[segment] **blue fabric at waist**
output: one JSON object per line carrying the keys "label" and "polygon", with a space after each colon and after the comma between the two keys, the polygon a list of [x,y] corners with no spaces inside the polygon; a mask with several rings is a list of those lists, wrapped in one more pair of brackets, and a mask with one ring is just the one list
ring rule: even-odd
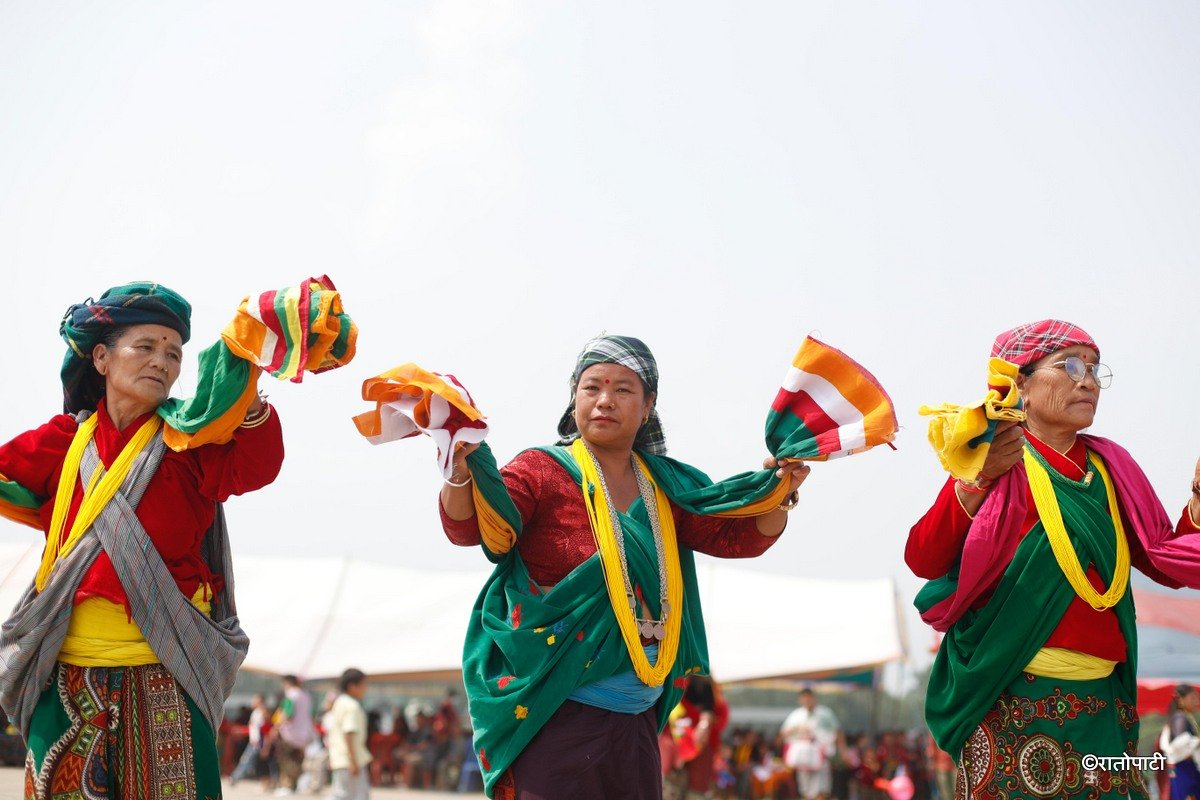
{"label": "blue fabric at waist", "polygon": [[[584,704],[619,713],[638,714],[652,707],[664,691],[664,686],[651,687],[642,682],[632,669],[577,688],[569,695],[568,699]],[[658,644],[644,646],[644,650],[651,665],[657,660]]]}

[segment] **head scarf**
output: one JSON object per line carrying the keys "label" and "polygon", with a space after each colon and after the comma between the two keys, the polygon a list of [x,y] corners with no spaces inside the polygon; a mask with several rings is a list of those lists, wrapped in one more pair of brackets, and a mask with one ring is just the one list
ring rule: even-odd
{"label": "head scarf", "polygon": [[1090,335],[1080,327],[1062,320],[1047,319],[1041,321],[1024,324],[998,335],[992,347],[991,356],[1025,367],[1046,356],[1072,346],[1081,345],[1087,346],[1099,353],[1099,348]]}
{"label": "head scarf", "polygon": [[[648,347],[639,339],[625,336],[601,335],[588,342],[579,355],[570,382],[571,400],[558,425],[559,444],[569,444],[580,436],[574,415],[576,409],[575,395],[580,377],[586,369],[597,364],[613,363],[623,366],[635,372],[641,380],[646,391],[657,393],[659,375],[655,359]],[[639,428],[633,448],[655,455],[666,454],[665,435],[656,409],[652,409],[648,420]]]}
{"label": "head scarf", "polygon": [[64,398],[64,412],[73,414],[85,409],[94,410],[104,393],[104,381],[92,364],[92,350],[113,328],[144,324],[156,324],[171,328],[179,333],[184,344],[190,337],[190,304],[178,294],[160,284],[147,282],[134,282],[108,289],[98,301],[89,298],[82,303],[70,306],[62,320],[59,331],[68,346],[61,370]]}

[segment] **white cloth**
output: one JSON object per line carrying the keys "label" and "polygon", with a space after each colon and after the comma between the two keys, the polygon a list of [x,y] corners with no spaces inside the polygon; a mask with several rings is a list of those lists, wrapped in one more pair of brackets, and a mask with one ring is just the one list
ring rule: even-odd
{"label": "white cloth", "polygon": [[785,762],[791,767],[802,770],[815,771],[828,764],[836,746],[837,736],[840,725],[835,715],[828,707],[817,705],[811,711],[803,706],[790,713],[781,727],[781,734],[785,742]]}
{"label": "white cloth", "polygon": [[355,698],[343,693],[338,696],[329,713],[329,724],[327,730],[327,744],[330,768],[334,771],[347,769],[351,764],[351,746],[354,753],[356,762],[360,768],[364,768],[373,759],[366,745],[366,715],[361,705]]}
{"label": "white cloth", "polygon": [[[453,473],[453,457],[458,443],[478,444],[487,437],[488,425],[480,421],[477,426],[464,426],[452,433],[444,427],[451,416],[452,406],[447,400],[439,395],[431,395],[428,404],[428,426],[422,426],[416,420],[417,408],[421,401],[420,396],[407,396],[379,406],[380,433],[376,436],[366,438],[373,444],[387,443],[422,433],[432,438],[438,449],[439,466],[444,480],[451,480]],[[468,406],[474,407],[473,399],[467,390],[452,374],[433,373],[459,394],[461,400]]]}
{"label": "white cloth", "polygon": [[1170,726],[1168,725],[1162,729],[1159,742],[1160,748],[1165,754],[1168,765],[1174,765],[1192,758],[1200,767],[1200,737],[1186,732],[1172,739]]}
{"label": "white cloth", "polygon": [[803,706],[790,713],[780,728],[785,742],[784,762],[796,771],[798,789],[801,797],[806,799],[829,795],[831,791],[832,777],[830,757],[835,750],[839,725],[837,718],[828,707],[817,705],[811,711]]}
{"label": "white cloth", "polygon": [[248,736],[250,745],[257,749],[261,749],[262,741],[262,730],[268,719],[266,708],[259,707],[255,707],[251,713],[248,724]]}

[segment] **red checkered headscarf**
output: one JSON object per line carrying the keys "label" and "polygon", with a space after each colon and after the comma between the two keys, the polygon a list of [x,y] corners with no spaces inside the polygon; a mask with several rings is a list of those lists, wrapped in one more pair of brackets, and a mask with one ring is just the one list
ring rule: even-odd
{"label": "red checkered headscarf", "polygon": [[1099,348],[1090,335],[1080,327],[1062,320],[1047,319],[1041,321],[1024,324],[998,335],[992,347],[991,355],[1024,367],[1046,356],[1072,346],[1083,345],[1094,349],[1099,356]]}

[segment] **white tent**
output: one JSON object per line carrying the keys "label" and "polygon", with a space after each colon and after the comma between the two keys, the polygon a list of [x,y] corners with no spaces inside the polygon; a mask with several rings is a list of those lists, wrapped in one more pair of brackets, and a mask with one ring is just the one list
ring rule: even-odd
{"label": "white tent", "polygon": [[[310,678],[334,676],[350,665],[376,676],[453,677],[460,670],[462,645],[467,619],[488,571],[455,572],[412,569],[348,559],[236,555],[235,574],[239,615],[252,641],[245,668],[278,674],[294,673]],[[894,584],[889,580],[846,581],[807,579],[747,570],[704,558],[697,566],[714,675],[724,682],[859,671],[905,657],[905,649]],[[10,609],[35,574],[39,545],[0,545],[0,609]]]}

